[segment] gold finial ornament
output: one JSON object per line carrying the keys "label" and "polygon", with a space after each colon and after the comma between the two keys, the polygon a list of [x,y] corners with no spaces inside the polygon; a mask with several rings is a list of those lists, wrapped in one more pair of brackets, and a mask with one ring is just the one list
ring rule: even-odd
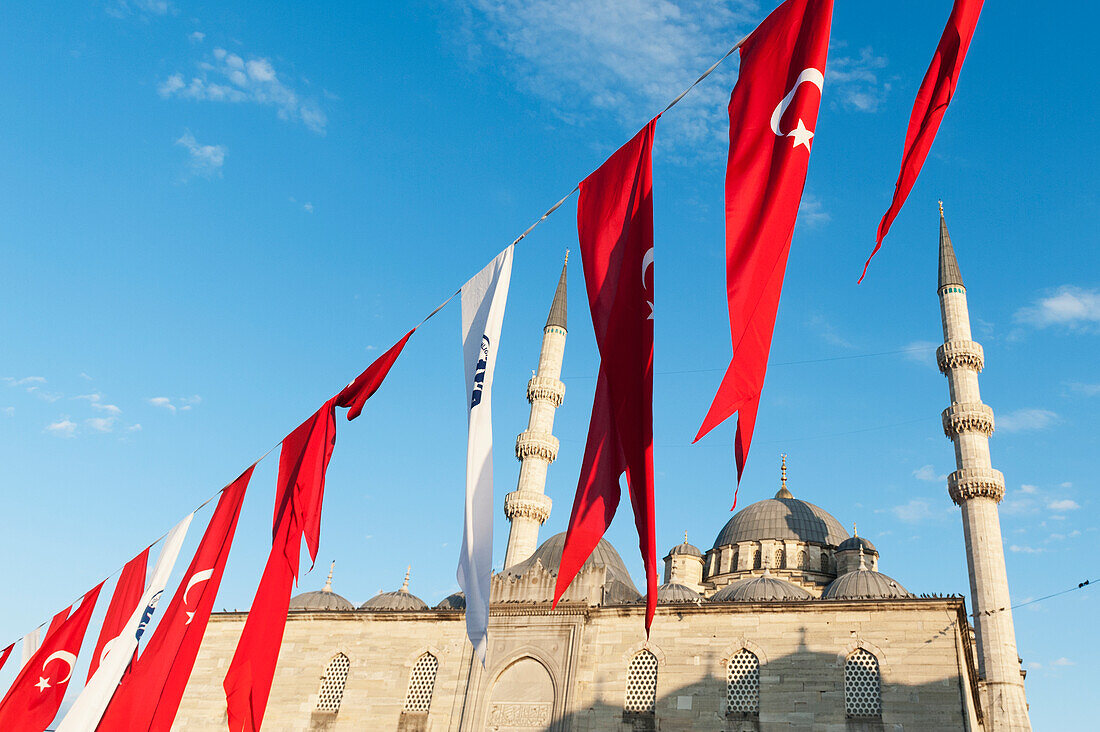
{"label": "gold finial ornament", "polygon": [[789,490],[787,486],[787,466],[786,462],[787,454],[781,454],[781,485],[775,496],[776,499],[789,499],[793,498],[793,494]]}
{"label": "gold finial ornament", "polygon": [[857,526],[855,522],[853,522],[853,535],[854,537],[858,537],[858,535]]}
{"label": "gold finial ornament", "polygon": [[564,264],[567,264],[568,262],[570,250],[567,247],[565,254]]}
{"label": "gold finial ornament", "polygon": [[944,215],[943,203],[942,199],[938,201],[939,206],[939,210],[941,217]]}
{"label": "gold finial ornament", "polygon": [[688,543],[688,533],[686,529],[684,532],[684,536],[683,543],[686,544]]}
{"label": "gold finial ornament", "polygon": [[324,587],[322,588],[322,592],[332,593],[332,581],[335,564],[335,561],[333,560],[330,566],[330,570],[327,577]]}

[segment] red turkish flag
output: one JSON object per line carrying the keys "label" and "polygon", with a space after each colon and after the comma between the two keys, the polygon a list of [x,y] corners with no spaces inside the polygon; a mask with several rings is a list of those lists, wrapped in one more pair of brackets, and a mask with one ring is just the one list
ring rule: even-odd
{"label": "red turkish flag", "polygon": [[121,634],[124,627],[136,609],[144,591],[149,548],[147,548],[125,565],[120,575],[106,613],[90,663],[88,675],[89,680],[98,668],[106,646]]}
{"label": "red turkish flag", "polygon": [[652,435],[653,325],[653,232],[651,153],[657,117],[579,185],[578,233],[590,309],[601,360],[585,452],[556,583],[555,605],[608,529],[620,499],[619,478],[625,471],[647,580],[647,608],[645,626],[648,634],[655,608],[657,583],[655,548]]}
{"label": "red turkish flag", "polygon": [[877,232],[876,244],[864,267],[859,282],[863,280],[870,262],[877,252],[917,179],[938,131],[939,126],[955,91],[959,76],[983,6],[983,0],[956,0],[930,65],[927,70],[917,94],[908,125],[904,147],[901,168],[890,207],[881,219]]}
{"label": "red turkish flag", "polygon": [[246,489],[254,469],[254,464],[222,491],[220,498],[197,550],[161,620],[143,652],[134,663],[130,673],[124,677],[97,728],[98,732],[133,732],[151,730],[166,732],[171,728],[195,661],[220,584],[232,543]]}
{"label": "red turkish flag", "polygon": [[348,408],[347,419],[352,420],[359,416],[365,403],[378,389],[407,342],[416,329],[414,328],[386,352],[378,358],[363,372],[337,395],[336,406]]}
{"label": "red turkish flag", "polygon": [[43,732],[54,719],[66,693],[87,627],[103,584],[102,582],[83,596],[79,609],[69,615],[71,607],[56,615],[42,644],[18,674],[7,694],[0,703],[0,730],[7,732]]}
{"label": "red turkish flag", "polygon": [[739,77],[729,102],[730,146],[726,177],[726,280],[733,358],[694,442],[737,411],[738,421],[735,451],[739,483],[752,438],[794,226],[804,187],[823,85],[833,0],[787,0],[768,16],[740,47],[741,59]]}
{"label": "red turkish flag", "polygon": [[335,406],[338,397],[333,397],[282,441],[271,550],[257,592],[223,684],[227,700],[228,725],[231,732],[256,732],[261,726],[282,640],[293,582],[298,577],[301,539],[305,538],[311,559],[315,561],[318,548],[325,475],[336,439]]}
{"label": "red turkish flag", "polygon": [[15,643],[13,642],[0,653],[0,669],[1,671],[13,650]]}

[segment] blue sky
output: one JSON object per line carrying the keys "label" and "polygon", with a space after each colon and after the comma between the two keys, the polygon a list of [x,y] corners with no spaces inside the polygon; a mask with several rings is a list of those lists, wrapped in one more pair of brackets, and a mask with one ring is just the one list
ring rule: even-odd
{"label": "blue sky", "polygon": [[[50,14],[24,2],[0,8],[0,82],[8,100],[0,117],[0,245],[6,275],[0,291],[0,488],[4,497],[2,643],[22,635],[113,570],[261,455],[522,231],[766,14],[772,3],[513,0],[302,5],[114,0],[57,5]],[[789,453],[790,488],[872,539],[882,552],[881,568],[915,592],[967,592],[960,520],[944,488],[954,457],[938,418],[949,397],[932,352],[941,337],[936,296],[937,197],[943,199],[969,297],[976,338],[986,346],[983,398],[998,414],[992,454],[1010,489],[1001,511],[1013,601],[1023,602],[1089,579],[1098,536],[1093,497],[1100,430],[1100,262],[1096,233],[1097,103],[1092,93],[1094,6],[1054,15],[1018,0],[987,5],[950,111],[925,170],[862,286],[854,285],[893,187],[911,101],[949,11],[949,2],[886,4],[861,0],[837,4],[825,92],[756,434],[740,496],[744,504],[775,493],[780,452]],[[656,320],[655,446],[659,546],[667,549],[683,534],[705,549],[730,515],[733,423],[689,446],[730,355],[722,279],[722,198],[728,94],[737,74],[734,57],[659,122],[655,144]],[[462,508],[465,420],[458,310],[453,304],[418,333],[361,419],[341,426],[329,478],[320,560],[337,559],[335,588],[357,603],[398,585],[412,563],[412,590],[433,604],[452,591]],[[573,200],[518,247],[495,387],[497,502],[515,485],[511,442],[526,423],[525,389],[565,247],[576,246]],[[1100,677],[1099,642],[1081,623],[1098,612],[1094,589],[1020,608],[1015,617],[1036,729],[1079,727],[1085,714],[1079,702]],[[565,529],[579,465],[598,363],[578,266],[570,279],[571,318],[557,428],[563,448],[547,485],[556,506],[542,536]],[[275,464],[270,458],[256,472],[218,607],[247,608],[265,556]],[[626,504],[608,536],[643,581]],[[495,546],[501,558],[508,529],[500,513]],[[325,571],[315,570],[301,585],[320,588]]]}

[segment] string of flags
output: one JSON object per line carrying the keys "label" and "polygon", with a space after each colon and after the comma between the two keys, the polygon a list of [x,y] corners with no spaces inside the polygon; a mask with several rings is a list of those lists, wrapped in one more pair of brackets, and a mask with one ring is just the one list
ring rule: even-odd
{"label": "string of flags", "polygon": [[[230,732],[260,730],[286,623],[291,591],[300,574],[301,542],[315,563],[319,546],[326,471],[336,443],[337,406],[353,421],[380,387],[415,331],[459,295],[468,424],[463,536],[456,577],[466,596],[467,635],[481,663],[486,662],[493,527],[491,392],[516,245],[578,190],[577,225],[587,296],[601,359],[586,444],[554,594],[555,606],[610,525],[621,497],[620,478],[625,475],[647,579],[646,634],[653,624],[657,584],[652,423],[654,284],[652,152],[658,119],[737,50],[742,62],[729,104],[730,140],[725,181],[726,275],[732,358],[694,441],[737,413],[735,453],[739,485],[750,449],[791,242],[807,174],[825,78],[834,0],[786,0],[606,161],[281,442],[270,552],[223,684]],[[56,728],[60,731],[168,730],[173,723],[211,615],[253,470],[266,453],[223,489],[198,547],[143,652],[137,646],[153,619],[196,509],[167,532],[151,574],[147,575],[150,545],[122,568],[93,650],[86,684]],[[0,704],[0,730],[42,732],[57,717],[105,579],[52,619],[40,642],[38,629],[22,638],[22,666]],[[873,258],[914,184],[950,102],[982,8],[982,0],[957,0],[914,103],[893,199],[878,228]],[[0,651],[0,669],[13,653],[15,641]]]}

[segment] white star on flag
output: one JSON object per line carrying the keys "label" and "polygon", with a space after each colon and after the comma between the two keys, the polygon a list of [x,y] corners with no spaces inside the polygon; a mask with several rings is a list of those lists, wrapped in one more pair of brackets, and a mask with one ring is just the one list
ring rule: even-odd
{"label": "white star on flag", "polygon": [[49,682],[49,678],[40,677],[39,682],[34,685],[39,688],[40,692],[44,692],[46,688],[52,688]]}
{"label": "white star on flag", "polygon": [[810,141],[813,137],[815,133],[805,128],[801,118],[799,118],[796,129],[789,132],[787,136],[793,138],[793,148],[801,145],[805,146],[808,151],[810,150]]}

